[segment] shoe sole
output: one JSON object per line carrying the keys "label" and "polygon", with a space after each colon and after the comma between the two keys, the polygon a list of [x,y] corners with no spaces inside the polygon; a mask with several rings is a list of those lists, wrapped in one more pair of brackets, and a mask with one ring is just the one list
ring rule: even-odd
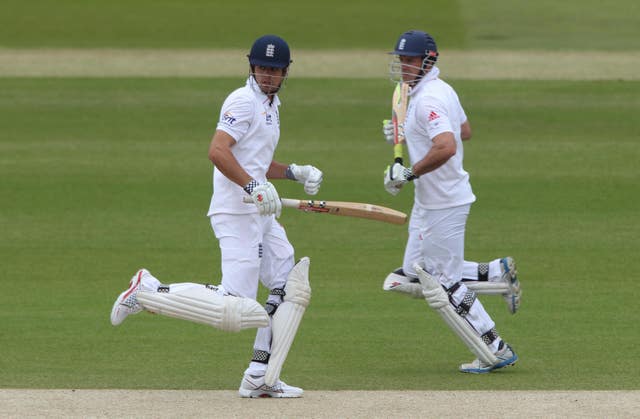
{"label": "shoe sole", "polygon": [[126,317],[121,320],[122,321],[116,322],[114,320],[115,316],[118,308],[135,289],[141,283],[142,270],[139,270],[136,275],[137,277],[135,281],[134,280],[130,281],[130,285],[128,289],[121,293],[116,300],[112,308],[111,315],[110,319],[113,326],[116,326],[122,323]]}
{"label": "shoe sole", "polygon": [[498,363],[490,368],[476,369],[464,369],[460,368],[459,371],[466,373],[481,374],[488,373],[495,370],[505,368],[514,365],[518,361],[519,357],[507,343],[508,347],[513,354],[511,358],[504,360]]}
{"label": "shoe sole", "polygon": [[266,392],[253,390],[246,390],[240,389],[239,394],[241,398],[298,398],[302,396],[302,394],[273,393]]}
{"label": "shoe sole", "polygon": [[484,369],[459,369],[459,371],[464,373],[479,374],[486,374],[496,370],[512,366],[518,361],[518,356],[514,354],[514,357],[507,360],[501,362],[490,368]]}
{"label": "shoe sole", "polygon": [[517,269],[515,261],[510,256],[505,258],[501,259],[500,263],[505,271],[505,273],[508,273],[510,277],[509,284],[510,290],[509,294],[504,295],[504,297],[507,302],[511,314],[515,314],[518,310],[520,306],[521,302],[521,291],[519,281],[517,277]]}

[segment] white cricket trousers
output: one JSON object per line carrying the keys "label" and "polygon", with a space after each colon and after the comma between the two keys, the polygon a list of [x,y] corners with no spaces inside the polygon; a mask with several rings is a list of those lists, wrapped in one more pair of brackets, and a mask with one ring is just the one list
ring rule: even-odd
{"label": "white cricket trousers", "polygon": [[459,282],[462,278],[464,259],[464,244],[466,224],[470,209],[470,204],[456,207],[436,210],[424,210],[424,221],[420,228],[419,235],[421,239],[421,253],[422,261],[427,272],[431,273],[441,284],[448,288]]}
{"label": "white cricket trousers", "polygon": [[256,299],[259,280],[267,289],[283,288],[287,277],[294,265],[294,250],[286,235],[284,228],[278,223],[274,216],[262,216],[258,214],[215,214],[210,217],[212,227],[219,244],[221,255],[222,285],[226,291],[232,295]]}
{"label": "white cricket trousers", "polygon": [[[417,279],[417,275],[413,267],[414,263],[423,261],[423,253],[422,244],[423,238],[422,231],[426,229],[428,225],[428,219],[427,214],[429,210],[414,206],[412,210],[408,227],[408,238],[404,255],[402,268],[405,275]],[[478,280],[478,263],[469,261],[464,261],[462,278],[469,280]],[[499,267],[493,272],[499,272]]]}
{"label": "white cricket trousers", "polygon": [[[433,275],[445,288],[449,289],[461,281],[463,275],[464,257],[464,243],[466,223],[470,210],[471,204],[451,208],[436,210],[424,210],[424,223],[420,229],[422,261],[426,271]],[[481,335],[493,329],[496,325],[477,298],[465,318],[474,329]],[[456,308],[462,303],[468,290],[465,284],[461,282],[459,288],[449,297],[452,303]],[[489,346],[493,352],[497,351],[499,339],[495,339]]]}
{"label": "white cricket trousers", "polygon": [[[274,216],[262,216],[258,214],[214,214],[210,219],[213,230],[219,242],[221,253],[222,287],[232,295],[257,299],[258,280],[268,289],[284,288],[287,277],[294,265],[294,250],[286,235],[284,228],[278,223]],[[254,343],[254,351],[271,352],[272,331],[270,326],[258,329]],[[252,361],[244,373],[255,375],[265,375],[267,364]],[[282,302],[281,295],[269,295],[267,301],[278,304]]]}

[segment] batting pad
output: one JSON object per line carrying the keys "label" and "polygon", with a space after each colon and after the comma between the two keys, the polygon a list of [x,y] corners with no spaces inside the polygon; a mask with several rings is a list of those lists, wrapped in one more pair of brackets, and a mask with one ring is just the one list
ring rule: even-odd
{"label": "batting pad", "polygon": [[461,316],[457,314],[449,300],[447,295],[440,283],[417,264],[414,264],[419,279],[423,287],[423,294],[425,299],[430,306],[439,313],[445,322],[475,355],[483,362],[494,366],[498,361],[495,355],[483,341],[479,335]]}
{"label": "batting pad", "polygon": [[503,281],[496,282],[480,281],[463,281],[466,286],[469,290],[473,291],[479,294],[488,295],[502,295],[508,293],[510,290],[510,285]]}
{"label": "batting pad", "polygon": [[175,292],[162,293],[158,292],[139,291],[137,295],[138,302],[148,311],[172,317],[209,325],[224,331],[237,332],[243,329],[265,327],[269,325],[269,316],[261,305],[253,299],[231,296],[222,296],[215,291],[202,285],[195,285],[193,287]]}
{"label": "batting pad", "polygon": [[383,285],[383,291],[391,291],[403,293],[408,295],[413,298],[423,299],[422,286],[419,282],[411,282],[411,278],[407,277],[408,276],[398,274],[394,272],[390,272],[385,279]]}
{"label": "batting pad", "polygon": [[282,368],[294,339],[304,313],[310,301],[311,290],[308,278],[310,261],[308,257],[303,257],[292,269],[288,276],[283,301],[278,307],[272,319],[272,335],[271,354],[265,375],[265,383],[269,386],[274,386],[278,381]]}
{"label": "batting pad", "polygon": [[[383,285],[383,290],[403,293],[413,298],[424,298],[422,285],[418,282],[412,282],[410,277],[391,272],[385,279]],[[503,295],[510,292],[510,288],[509,284],[503,281],[495,282],[467,280],[463,280],[463,282],[469,290],[482,295]]]}

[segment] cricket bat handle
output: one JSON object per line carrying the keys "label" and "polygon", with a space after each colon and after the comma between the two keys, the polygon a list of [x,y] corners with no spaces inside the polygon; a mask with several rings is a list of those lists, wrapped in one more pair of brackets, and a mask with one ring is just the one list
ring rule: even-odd
{"label": "cricket bat handle", "polygon": [[399,164],[403,165],[403,147],[402,143],[397,143],[395,144],[394,145],[394,161]]}
{"label": "cricket bat handle", "polygon": [[[300,205],[300,200],[296,199],[284,198],[280,198],[283,207],[298,208]],[[249,196],[245,196],[244,198],[243,196],[243,202],[249,204],[253,203],[253,199]]]}

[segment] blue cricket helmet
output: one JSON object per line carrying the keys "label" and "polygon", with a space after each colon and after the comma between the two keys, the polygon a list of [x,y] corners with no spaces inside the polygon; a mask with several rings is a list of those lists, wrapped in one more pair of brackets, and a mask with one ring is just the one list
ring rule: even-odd
{"label": "blue cricket helmet", "polygon": [[416,30],[411,30],[402,34],[396,42],[394,49],[390,54],[406,56],[412,56],[431,57],[435,62],[435,58],[438,56],[437,47],[435,41],[430,35],[422,31]]}
{"label": "blue cricket helmet", "polygon": [[255,41],[248,56],[250,64],[253,66],[262,66],[278,68],[287,68],[291,62],[289,46],[283,39],[275,35],[264,35]]}

